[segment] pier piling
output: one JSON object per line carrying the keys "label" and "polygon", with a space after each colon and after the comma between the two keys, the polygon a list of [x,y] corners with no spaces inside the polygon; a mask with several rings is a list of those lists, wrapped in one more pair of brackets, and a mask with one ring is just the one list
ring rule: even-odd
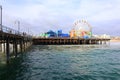
{"label": "pier piling", "polygon": [[90,39],[76,38],[34,38],[33,40],[33,44],[36,45],[86,45],[91,44],[89,45],[96,44],[101,44],[102,45],[105,40],[105,43],[109,41],[111,39]]}
{"label": "pier piling", "polygon": [[10,49],[9,44],[9,38],[7,38],[6,41],[6,58],[7,64],[9,61],[10,55],[10,51],[9,47]]}

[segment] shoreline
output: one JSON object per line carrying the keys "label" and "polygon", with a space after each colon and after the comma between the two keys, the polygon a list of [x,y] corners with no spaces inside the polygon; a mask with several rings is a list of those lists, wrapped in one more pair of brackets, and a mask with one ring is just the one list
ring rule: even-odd
{"label": "shoreline", "polygon": [[110,42],[120,42],[120,40],[111,39]]}

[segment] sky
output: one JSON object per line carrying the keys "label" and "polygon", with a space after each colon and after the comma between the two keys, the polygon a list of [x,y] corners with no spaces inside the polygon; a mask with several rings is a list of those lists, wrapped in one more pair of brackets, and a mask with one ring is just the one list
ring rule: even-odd
{"label": "sky", "polygon": [[60,29],[62,29],[64,33],[69,33],[69,32],[73,27],[74,21],[83,19],[87,20],[92,27],[93,29],[93,34],[105,34],[119,36],[120,34],[120,0],[0,0],[0,5],[2,5],[3,11],[3,25],[10,27],[14,29],[18,29],[16,24],[15,23],[16,21],[20,21],[20,30],[28,32],[32,34],[37,34],[51,30],[56,31]]}

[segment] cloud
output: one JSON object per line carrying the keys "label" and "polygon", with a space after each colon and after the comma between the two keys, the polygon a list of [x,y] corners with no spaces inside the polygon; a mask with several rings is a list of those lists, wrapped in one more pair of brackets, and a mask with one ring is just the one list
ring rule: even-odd
{"label": "cloud", "polygon": [[[107,30],[106,26],[110,26],[108,27],[111,28],[115,25],[117,29],[119,29],[118,25],[120,25],[120,24],[117,23],[117,27],[115,23],[115,22],[119,20],[120,16],[119,13],[120,15],[120,1],[118,0],[97,0],[59,0],[22,0],[18,1],[14,0],[7,0],[3,1],[1,0],[0,2],[2,3],[4,11],[3,10],[4,16],[4,22],[5,26],[7,24],[11,26],[13,22],[17,19],[20,19],[24,26],[28,26],[28,23],[33,32],[37,33],[44,32],[51,29],[55,30],[59,29],[63,29],[63,31],[68,32],[69,32],[70,29],[72,29],[72,25],[75,19],[87,19],[93,27],[95,31],[93,32],[96,33],[101,32],[102,29],[106,29],[104,31],[104,33],[109,33],[113,31],[111,30]],[[100,26],[101,24],[102,26],[102,27]],[[95,30],[98,29],[100,30]],[[23,28],[24,30],[24,27]]]}

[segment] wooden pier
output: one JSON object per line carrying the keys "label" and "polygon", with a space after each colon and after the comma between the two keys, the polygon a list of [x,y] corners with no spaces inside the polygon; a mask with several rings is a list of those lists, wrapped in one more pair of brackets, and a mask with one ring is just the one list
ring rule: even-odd
{"label": "wooden pier", "polygon": [[[0,31],[0,52],[5,53],[6,57],[6,59],[7,63],[8,63],[11,57],[12,56],[17,57],[19,53],[23,53],[25,50],[33,44],[36,45],[81,45],[90,44],[88,45],[97,44],[105,44],[110,43],[110,39],[97,39],[93,38],[89,39],[77,38],[32,38],[32,36],[28,35],[27,34],[23,32],[24,33],[20,33],[20,32],[4,26],[2,26],[2,29]],[[11,49],[10,51],[11,46],[9,45],[13,45],[12,46],[13,51],[11,52],[10,53]]]}
{"label": "wooden pier", "polygon": [[[31,36],[26,34],[27,33],[21,33],[17,31],[7,27],[3,26],[2,25],[2,29],[0,31],[0,51],[1,53],[5,53],[6,57],[6,61],[9,62],[11,55],[17,57],[17,56],[19,53],[23,53],[31,44],[32,46],[32,37]],[[13,48],[13,52],[11,54],[10,50],[10,46],[11,44]]]}
{"label": "wooden pier", "polygon": [[36,45],[79,45],[92,44],[105,44],[110,43],[110,39],[101,39],[95,38],[97,39],[93,38],[95,39],[92,38],[90,39],[76,38],[34,38],[33,40],[33,44]]}
{"label": "wooden pier", "polygon": [[[94,38],[89,39],[77,38],[32,38],[32,36],[28,35],[27,34],[23,32],[23,33],[20,32],[4,26],[2,26],[2,29],[0,31],[0,52],[5,53],[6,58],[6,62],[8,63],[11,57],[12,56],[17,57],[19,53],[22,53],[29,47],[33,44],[36,45],[81,45],[90,44],[88,45],[97,44],[105,44],[110,43],[110,39],[94,39],[96,38],[92,39]],[[10,53],[11,49],[10,51],[11,46],[9,45],[13,45],[12,46],[13,51],[11,52]]]}

